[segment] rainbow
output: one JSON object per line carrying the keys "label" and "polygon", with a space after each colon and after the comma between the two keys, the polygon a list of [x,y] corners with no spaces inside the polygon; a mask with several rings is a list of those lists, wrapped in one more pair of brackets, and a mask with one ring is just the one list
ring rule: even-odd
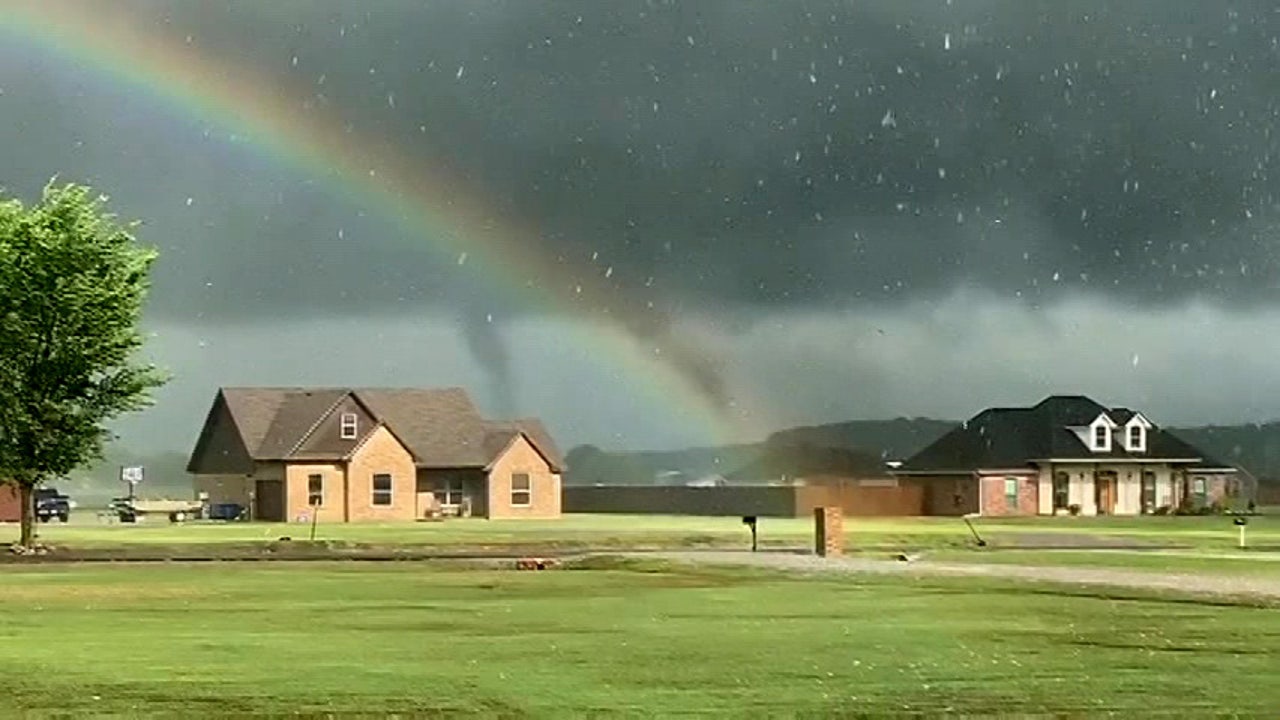
{"label": "rainbow", "polygon": [[[383,218],[399,225],[407,236],[422,238],[423,249],[445,262],[469,262],[507,299],[568,314],[585,314],[589,309],[617,307],[620,291],[598,267],[554,255],[541,246],[536,229],[514,226],[459,180],[411,164],[388,142],[354,133],[333,115],[308,105],[303,97],[263,80],[260,73],[233,58],[212,56],[193,43],[148,31],[128,13],[88,0],[0,0],[0,31],[106,79],[159,100],[174,114],[198,119],[245,137],[251,148],[295,170],[313,175],[344,197],[358,199]],[[687,339],[665,338],[673,344],[657,355],[626,330],[627,311],[607,311],[603,320],[570,324],[580,345],[647,405],[689,430],[692,442],[723,442],[741,437],[743,418],[751,413],[740,399],[737,412],[728,411],[710,398],[695,376],[670,358],[700,352]]]}

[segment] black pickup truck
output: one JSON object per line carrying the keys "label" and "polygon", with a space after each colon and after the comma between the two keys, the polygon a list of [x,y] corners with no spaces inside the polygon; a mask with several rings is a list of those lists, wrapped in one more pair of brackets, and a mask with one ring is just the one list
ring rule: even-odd
{"label": "black pickup truck", "polygon": [[49,522],[56,519],[64,523],[68,521],[71,509],[69,497],[60,493],[54,488],[45,487],[34,490],[34,501],[36,518],[41,522]]}

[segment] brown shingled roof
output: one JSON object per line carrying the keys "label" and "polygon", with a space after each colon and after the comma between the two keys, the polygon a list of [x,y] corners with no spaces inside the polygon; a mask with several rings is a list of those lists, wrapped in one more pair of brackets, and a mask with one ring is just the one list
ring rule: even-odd
{"label": "brown shingled roof", "polygon": [[484,454],[484,422],[465,390],[458,388],[428,389],[401,389],[367,388],[353,391],[382,422],[386,423],[417,457],[420,466],[438,468],[467,467],[483,467],[488,461]]}
{"label": "brown shingled roof", "polygon": [[276,460],[288,458],[307,435],[349,393],[402,441],[415,456],[420,467],[439,468],[484,467],[507,446],[517,433],[523,433],[558,471],[564,460],[541,422],[532,418],[486,423],[463,388],[363,388],[235,387],[221,390],[241,438],[254,460]]}
{"label": "brown shingled roof", "polygon": [[564,459],[542,422],[535,418],[520,418],[515,420],[503,421],[491,421],[486,424],[488,431],[486,435],[486,454],[490,462],[508,446],[517,433],[523,433],[556,471],[564,471]]}
{"label": "brown shingled roof", "polygon": [[303,388],[256,388],[230,387],[221,389],[221,393],[227,404],[246,448],[251,456],[257,456],[258,450],[289,393],[303,391]]}
{"label": "brown shingled roof", "polygon": [[327,415],[341,399],[347,395],[347,391],[334,389],[311,390],[287,393],[279,406],[272,422],[254,454],[256,460],[283,459],[289,456],[315,425]]}

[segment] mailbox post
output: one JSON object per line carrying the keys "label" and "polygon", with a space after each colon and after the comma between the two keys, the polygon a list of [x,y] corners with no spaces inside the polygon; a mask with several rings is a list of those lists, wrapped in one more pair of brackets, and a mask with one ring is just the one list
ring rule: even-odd
{"label": "mailbox post", "polygon": [[743,524],[749,527],[751,534],[751,552],[757,552],[757,516],[743,516],[742,519]]}
{"label": "mailbox post", "polygon": [[308,503],[311,508],[311,523],[309,540],[313,542],[315,540],[316,526],[318,519],[322,497],[312,497],[309,492]]}
{"label": "mailbox post", "polygon": [[1247,518],[1241,517],[1236,517],[1233,523],[1239,528],[1239,537],[1238,544],[1239,548],[1244,549],[1246,546],[1246,527],[1248,522]]}

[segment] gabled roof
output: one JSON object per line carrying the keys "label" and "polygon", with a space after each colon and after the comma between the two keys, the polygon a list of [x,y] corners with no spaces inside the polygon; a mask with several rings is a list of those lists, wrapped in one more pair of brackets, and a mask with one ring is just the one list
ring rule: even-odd
{"label": "gabled roof", "polygon": [[485,455],[492,461],[497,459],[500,453],[504,452],[518,436],[524,436],[543,457],[554,470],[561,472],[564,468],[564,460],[558,448],[552,440],[541,421],[535,418],[521,418],[509,421],[491,421],[486,423],[486,431],[484,443]]}
{"label": "gabled roof", "polygon": [[1135,415],[1134,411],[1123,408],[1111,410],[1085,396],[1051,396],[1030,408],[992,408],[983,411],[909,459],[898,470],[902,472],[942,471],[969,471],[981,468],[998,469],[1026,467],[1036,461],[1053,460],[1123,460],[1152,459],[1184,461],[1195,467],[1228,467],[1171,433],[1154,426],[1148,431],[1145,452],[1129,452],[1121,442],[1112,442],[1110,452],[1093,452],[1072,428],[1086,426],[1103,415],[1121,426]]}
{"label": "gabled roof", "polygon": [[388,388],[366,388],[353,391],[356,397],[364,402],[374,415],[402,440],[415,455],[420,466],[436,468],[467,467],[483,467],[489,460],[483,446],[485,423],[465,390],[458,388],[427,389],[417,388],[392,389]]}
{"label": "gabled roof", "polygon": [[270,425],[255,450],[247,444],[256,459],[281,459],[290,456],[306,436],[348,393],[342,390],[324,389],[313,391],[288,392],[281,400]]}
{"label": "gabled roof", "polygon": [[[420,468],[483,468],[495,459],[491,453],[503,451],[516,432],[522,432],[556,470],[561,470],[564,462],[542,423],[533,418],[496,422],[484,420],[463,388],[315,388],[293,387],[230,387],[219,390],[243,444],[254,461],[290,459],[310,433],[349,396],[371,413],[377,425],[386,426],[411,452]],[[508,441],[494,452],[492,434],[505,435]],[[307,453],[307,459],[320,459],[315,453]],[[192,467],[196,466],[198,458],[193,456]]]}

